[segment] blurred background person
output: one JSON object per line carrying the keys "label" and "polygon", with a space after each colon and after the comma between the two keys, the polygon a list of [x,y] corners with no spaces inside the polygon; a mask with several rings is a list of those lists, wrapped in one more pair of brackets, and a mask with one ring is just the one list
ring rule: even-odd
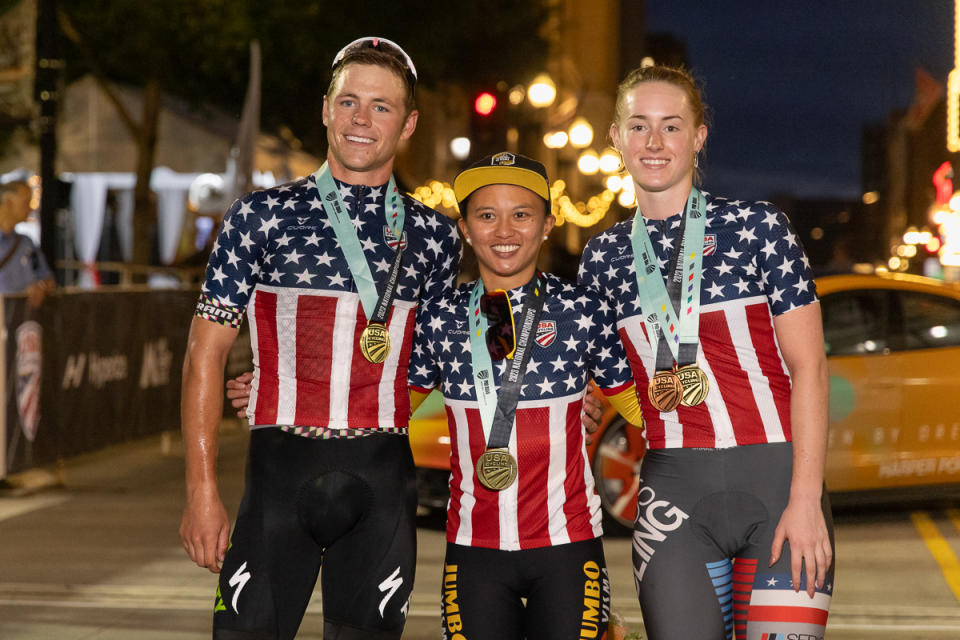
{"label": "blurred background person", "polygon": [[0,294],[26,293],[29,303],[33,307],[39,307],[45,296],[54,286],[53,276],[45,258],[39,249],[29,237],[14,230],[17,224],[26,221],[31,211],[31,188],[26,182],[17,180],[0,185]]}

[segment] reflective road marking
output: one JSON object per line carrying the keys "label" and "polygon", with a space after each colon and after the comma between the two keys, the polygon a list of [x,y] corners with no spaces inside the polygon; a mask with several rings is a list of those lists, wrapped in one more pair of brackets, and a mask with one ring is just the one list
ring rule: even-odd
{"label": "reflective road marking", "polygon": [[0,521],[61,503],[67,500],[69,496],[61,495],[40,495],[38,496],[28,496],[20,497],[0,498]]}
{"label": "reflective road marking", "polygon": [[[960,563],[946,540],[940,533],[929,514],[925,512],[912,512],[911,517],[916,528],[925,542],[928,549],[940,566],[947,583],[956,598],[960,601]],[[960,526],[952,513],[951,518],[956,526]]]}

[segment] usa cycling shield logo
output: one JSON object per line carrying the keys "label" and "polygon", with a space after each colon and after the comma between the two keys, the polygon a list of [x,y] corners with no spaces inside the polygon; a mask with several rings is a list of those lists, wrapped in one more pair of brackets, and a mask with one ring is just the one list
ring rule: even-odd
{"label": "usa cycling shield logo", "polygon": [[713,255],[716,250],[716,234],[707,234],[704,236],[704,240],[703,255],[706,256]]}
{"label": "usa cycling shield logo", "polygon": [[401,237],[399,240],[392,229],[388,226],[384,225],[384,240],[390,248],[396,250],[398,246],[402,249],[405,249],[407,245],[407,241],[406,232],[403,232]]}
{"label": "usa cycling shield logo", "polygon": [[547,321],[541,321],[539,322],[535,338],[536,342],[542,347],[547,347],[555,341],[557,333],[555,321],[551,320]]}

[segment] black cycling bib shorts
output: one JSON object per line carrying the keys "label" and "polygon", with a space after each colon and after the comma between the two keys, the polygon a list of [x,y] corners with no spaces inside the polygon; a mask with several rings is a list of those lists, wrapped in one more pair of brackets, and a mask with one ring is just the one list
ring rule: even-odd
{"label": "black cycling bib shorts", "polygon": [[567,544],[512,551],[447,544],[441,591],[441,618],[444,640],[557,640],[579,638],[602,638],[608,626],[610,601],[610,590],[601,539],[595,538]]}
{"label": "black cycling bib shorts", "polygon": [[220,576],[214,615],[214,639],[294,639],[320,573],[325,640],[390,640],[401,637],[413,586],[416,552],[416,485],[412,456],[406,435],[378,434],[352,439],[311,439],[270,428],[252,430],[247,472],[246,489]]}

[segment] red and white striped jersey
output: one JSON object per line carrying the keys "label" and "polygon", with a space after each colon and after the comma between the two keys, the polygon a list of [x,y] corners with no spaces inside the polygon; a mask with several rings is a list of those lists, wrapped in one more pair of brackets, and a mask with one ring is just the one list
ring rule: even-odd
{"label": "red and white striped jersey", "polygon": [[[702,270],[698,365],[708,376],[710,390],[703,404],[693,407],[680,406],[673,412],[660,412],[651,404],[645,391],[655,371],[656,358],[647,335],[640,308],[630,236],[633,220],[623,221],[591,239],[583,252],[580,269],[580,283],[596,288],[617,308],[617,327],[623,340],[640,396],[649,448],[709,447],[716,448],[791,440],[790,409],[791,381],[774,333],[773,317],[817,300],[810,265],[786,216],[768,203],[725,200],[707,195],[707,221]],[[646,226],[662,271],[678,243],[679,214],[662,221],[646,220]]]}
{"label": "red and white striped jersey", "polygon": [[[423,392],[439,386],[443,393],[450,433],[451,457],[450,499],[447,512],[447,541],[466,546],[511,550],[549,546],[595,538],[602,534],[600,505],[586,452],[581,416],[582,400],[590,378],[606,393],[615,394],[629,387],[632,378],[615,325],[612,308],[594,292],[544,273],[546,298],[530,354],[508,448],[517,461],[517,479],[505,490],[493,491],[480,484],[474,466],[487,447],[473,377],[468,324],[470,283],[442,299],[425,300],[418,313],[409,377],[411,386]],[[519,326],[524,286],[509,291],[515,322]],[[493,367],[494,381],[498,388],[508,361],[502,360]]]}
{"label": "red and white striped jersey", "polygon": [[277,188],[251,193],[235,203],[226,215],[210,259],[197,316],[237,326],[243,310],[247,312],[253,351],[254,377],[247,415],[253,426],[285,425],[339,429],[402,429],[408,425],[409,399],[406,377],[417,304],[422,295],[438,295],[452,287],[460,257],[460,242],[452,220],[403,195],[406,214],[402,237],[398,239],[387,225],[384,212],[385,186],[375,188],[338,184],[378,289],[382,289],[397,247],[404,246],[403,261],[392,311],[387,323],[393,348],[384,364],[368,363],[359,350],[359,337],[367,323],[353,279],[323,207],[312,176]]}

